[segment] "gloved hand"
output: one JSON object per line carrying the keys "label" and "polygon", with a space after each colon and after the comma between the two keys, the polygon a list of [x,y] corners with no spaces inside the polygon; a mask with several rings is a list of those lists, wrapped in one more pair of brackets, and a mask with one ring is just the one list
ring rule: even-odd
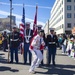
{"label": "gloved hand", "polygon": [[23,49],[24,47],[24,43],[22,41],[21,45]]}
{"label": "gloved hand", "polygon": [[47,47],[46,45],[45,50],[48,50],[48,46]]}
{"label": "gloved hand", "polygon": [[10,47],[9,43],[8,45],[8,49]]}

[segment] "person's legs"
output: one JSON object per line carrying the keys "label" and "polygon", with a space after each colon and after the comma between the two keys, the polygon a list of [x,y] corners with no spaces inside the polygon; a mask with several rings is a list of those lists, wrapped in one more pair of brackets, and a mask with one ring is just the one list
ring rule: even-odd
{"label": "person's legs", "polygon": [[48,63],[46,64],[50,65],[51,61],[51,47],[48,47],[48,59],[47,57],[48,61],[47,60]]}
{"label": "person's legs", "polygon": [[40,50],[36,50],[37,55],[38,59],[35,66],[38,67],[41,62],[43,58],[43,56]]}
{"label": "person's legs", "polygon": [[65,48],[63,44],[62,47],[62,53],[64,53],[65,49],[64,51]]}
{"label": "person's legs", "polygon": [[55,61],[56,49],[54,46],[52,49],[52,61],[53,65],[55,65]]}
{"label": "person's legs", "polygon": [[14,48],[10,48],[10,52],[11,54],[10,55],[11,59],[10,63],[13,63],[13,60]]}
{"label": "person's legs", "polygon": [[17,64],[18,62],[18,48],[15,48],[15,58]]}
{"label": "person's legs", "polygon": [[27,62],[27,44],[25,44],[24,47],[24,64],[28,63]]}
{"label": "person's legs", "polygon": [[34,71],[35,68],[38,67],[41,62],[43,58],[42,54],[40,50],[33,50],[35,51],[31,51],[33,59],[31,65],[30,70],[29,68],[29,72]]}
{"label": "person's legs", "polygon": [[[44,64],[42,59],[41,64],[42,66]],[[43,50],[41,50],[42,56],[43,54]]]}
{"label": "person's legs", "polygon": [[31,64],[31,61],[32,57],[31,53],[29,49],[30,44],[27,44],[27,50],[29,54],[29,64]]}
{"label": "person's legs", "polygon": [[32,50],[31,52],[32,54],[32,61],[29,71],[30,72],[34,71],[35,67],[35,63],[36,64],[38,58],[36,52]]}
{"label": "person's legs", "polygon": [[6,51],[5,47],[6,45],[5,46],[5,41],[3,41],[3,51]]}

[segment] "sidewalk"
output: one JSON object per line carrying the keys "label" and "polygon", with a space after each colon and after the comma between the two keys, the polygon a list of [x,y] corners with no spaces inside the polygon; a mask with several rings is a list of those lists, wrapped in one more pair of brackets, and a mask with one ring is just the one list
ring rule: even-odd
{"label": "sidewalk", "polygon": [[[61,54],[61,50],[59,50],[57,51],[56,60],[56,65],[57,63],[56,67],[53,67],[52,65],[49,67],[47,67],[43,66],[42,68],[38,68],[34,71],[36,71],[36,75],[75,75],[75,60],[72,60],[74,59],[67,57],[69,56],[63,55]],[[17,64],[13,63],[14,64],[8,64],[7,61],[7,52],[0,51],[0,75],[34,75],[32,74],[31,74],[28,72],[30,65],[24,65],[23,63],[23,59],[21,54],[19,54],[19,62],[21,63]],[[44,57],[46,55],[45,53]]]}

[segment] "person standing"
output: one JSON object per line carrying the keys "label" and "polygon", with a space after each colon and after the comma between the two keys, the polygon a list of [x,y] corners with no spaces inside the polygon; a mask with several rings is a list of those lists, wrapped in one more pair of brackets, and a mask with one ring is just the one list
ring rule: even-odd
{"label": "person standing", "polygon": [[18,62],[18,52],[19,42],[22,41],[22,37],[21,39],[20,34],[17,30],[17,26],[15,25],[13,25],[12,31],[9,36],[9,41],[10,53],[10,62],[8,63],[13,63],[14,58],[13,60],[14,57],[14,52],[15,54],[15,60],[17,64]]}
{"label": "person standing", "polygon": [[55,61],[56,49],[58,43],[58,39],[56,35],[54,35],[54,28],[50,28],[50,33],[51,34],[47,35],[47,40],[48,52],[48,66],[49,66],[51,62],[51,57],[52,59],[52,63],[55,67]]}
{"label": "person standing", "polygon": [[[31,64],[31,53],[29,49],[30,43],[30,42],[33,36],[33,32],[31,28],[30,30],[30,22],[26,22],[25,25],[26,26],[25,29],[25,33],[24,46],[24,64],[28,63],[27,62],[27,59],[29,53],[29,64]],[[27,53],[28,53],[28,54],[27,55]]]}
{"label": "person standing", "polygon": [[43,58],[43,56],[41,52],[42,49],[43,51],[45,44],[43,39],[43,35],[44,35],[42,30],[40,30],[37,35],[33,38],[29,48],[30,48],[30,50],[32,54],[33,59],[31,65],[30,69],[29,70],[30,73],[35,73],[34,69],[37,67],[39,67],[39,65],[41,62]]}
{"label": "person standing", "polygon": [[6,31],[4,31],[2,39],[3,39],[3,50],[5,53],[6,49],[8,49],[8,43],[7,39],[8,39]]}
{"label": "person standing", "polygon": [[67,38],[65,34],[63,34],[63,38],[61,44],[62,42],[62,54],[65,54],[66,52],[67,42]]}

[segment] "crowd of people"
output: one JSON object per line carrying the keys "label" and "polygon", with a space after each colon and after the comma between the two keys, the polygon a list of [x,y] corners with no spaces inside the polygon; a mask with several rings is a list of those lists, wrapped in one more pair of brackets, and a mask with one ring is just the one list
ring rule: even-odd
{"label": "crowd of people", "polygon": [[[73,34],[69,36],[66,36],[65,34],[57,36],[56,34],[57,33],[53,31],[55,30],[54,28],[50,28],[50,35],[49,33],[46,37],[44,30],[42,29],[42,25],[38,25],[37,28],[37,35],[34,36],[33,33],[33,31],[30,27],[30,22],[26,22],[25,25],[25,33],[24,40],[20,35],[20,34],[17,30],[16,24],[14,27],[13,25],[12,31],[9,35],[8,37],[5,31],[1,36],[0,34],[0,47],[3,47],[3,51],[6,51],[8,48],[9,46],[10,52],[10,59],[9,63],[13,63],[14,61],[13,62],[14,58],[14,52],[15,54],[15,60],[18,65],[19,61],[18,54],[19,47],[22,51],[21,50],[22,54],[23,52],[24,64],[27,64],[27,62],[30,66],[31,64],[29,71],[31,73],[35,73],[35,68],[39,67],[39,65],[43,65],[42,66],[44,65],[43,58],[44,54],[43,53],[44,49],[48,51],[47,58],[47,65],[45,66],[50,66],[51,60],[54,67],[55,65],[56,67],[55,59],[57,47],[60,47],[58,48],[62,49],[62,54],[66,54],[71,57],[75,58],[75,42],[74,40],[75,38]],[[29,56],[29,63],[26,61],[28,61],[27,57],[28,59],[28,54]]]}
{"label": "crowd of people", "polygon": [[58,40],[60,49],[62,49],[62,54],[65,54],[69,56],[70,57],[75,58],[75,35],[73,34],[67,36],[65,35],[62,36],[61,34],[58,38]]}

